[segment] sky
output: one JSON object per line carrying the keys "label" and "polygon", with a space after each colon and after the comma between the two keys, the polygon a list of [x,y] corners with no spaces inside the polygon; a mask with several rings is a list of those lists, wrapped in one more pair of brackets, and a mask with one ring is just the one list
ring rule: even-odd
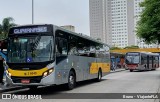
{"label": "sky", "polygon": [[[86,34],[86,35],[90,35],[89,22],[89,0],[34,0],[34,24],[52,24],[60,26],[67,25],[71,25],[75,26],[75,28],[76,32]],[[0,0],[0,23],[2,22],[3,18],[8,17],[13,17],[15,21],[14,22],[14,23],[22,25],[27,24],[31,24],[32,22],[32,0]]]}

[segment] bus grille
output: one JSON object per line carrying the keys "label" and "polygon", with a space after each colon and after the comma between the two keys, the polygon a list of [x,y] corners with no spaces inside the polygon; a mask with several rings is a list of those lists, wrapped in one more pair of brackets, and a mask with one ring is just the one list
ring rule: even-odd
{"label": "bus grille", "polygon": [[12,76],[11,78],[14,83],[21,83],[21,80],[24,79],[29,79],[30,81],[30,83],[40,83],[40,82],[42,78],[42,76],[36,77],[14,77]]}

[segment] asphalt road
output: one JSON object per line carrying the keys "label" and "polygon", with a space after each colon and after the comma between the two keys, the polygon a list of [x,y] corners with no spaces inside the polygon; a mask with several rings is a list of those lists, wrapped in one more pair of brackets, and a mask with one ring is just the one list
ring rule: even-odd
{"label": "asphalt road", "polygon": [[[60,102],[83,102],[81,101],[88,102],[95,102],[99,101],[110,102],[159,102],[159,99],[80,99],[86,97],[85,98],[89,97],[96,98],[96,95],[97,95],[98,98],[102,98],[107,97],[105,93],[109,93],[108,95],[112,94],[110,93],[115,93],[111,95],[118,95],[122,96],[122,94],[118,94],[118,93],[122,93],[128,96],[127,93],[136,93],[138,96],[140,92],[141,93],[160,93],[160,69],[158,69],[154,71],[136,71],[134,72],[124,71],[113,73],[110,74],[105,76],[101,82],[96,82],[92,80],[90,81],[86,81],[78,83],[76,88],[73,90],[71,90],[69,91],[64,88],[64,85],[58,86],[46,87],[38,88],[37,90],[31,91],[28,89],[15,90],[13,91],[5,92],[2,94],[7,94],[26,95],[32,95],[30,94],[38,95],[42,95],[42,98],[48,99],[52,99],[53,100],[13,100],[11,101],[14,102]],[[55,97],[58,98],[57,97],[61,98],[60,95],[60,93],[65,93],[66,96],[64,97],[72,97],[76,94],[81,95],[79,96],[79,99],[54,99]],[[2,100],[2,102],[10,102],[11,100]],[[83,94],[77,94],[79,93],[85,93]],[[98,93],[100,94],[92,94],[94,93]],[[84,97],[80,97],[82,95]]]}

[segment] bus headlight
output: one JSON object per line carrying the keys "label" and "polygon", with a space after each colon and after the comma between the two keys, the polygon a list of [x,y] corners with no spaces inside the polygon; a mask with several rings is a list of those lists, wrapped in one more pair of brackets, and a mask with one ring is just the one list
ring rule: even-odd
{"label": "bus headlight", "polygon": [[48,74],[48,72],[44,72],[43,77],[46,77]]}
{"label": "bus headlight", "polygon": [[53,72],[54,69],[52,68],[43,73],[43,77],[45,77],[49,75]]}
{"label": "bus headlight", "polygon": [[6,74],[8,74],[11,78],[11,72],[10,74],[8,70],[6,70]]}
{"label": "bus headlight", "polygon": [[11,73],[9,73],[8,74],[11,78]]}
{"label": "bus headlight", "polygon": [[6,71],[7,75],[9,73],[7,69]]}
{"label": "bus headlight", "polygon": [[53,69],[50,69],[49,72],[50,75],[53,71]]}

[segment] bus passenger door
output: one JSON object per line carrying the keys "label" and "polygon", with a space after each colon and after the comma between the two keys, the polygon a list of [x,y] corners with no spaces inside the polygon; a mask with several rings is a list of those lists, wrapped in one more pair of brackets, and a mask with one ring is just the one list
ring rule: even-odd
{"label": "bus passenger door", "polygon": [[152,56],[149,56],[149,70],[153,69],[152,68],[152,63],[153,65],[152,60],[153,62]]}
{"label": "bus passenger door", "polygon": [[146,69],[149,69],[149,64],[150,60],[148,55],[147,58],[147,65]]}
{"label": "bus passenger door", "polygon": [[152,57],[152,68],[150,69],[154,69],[155,60],[153,59],[155,59],[153,55]]}
{"label": "bus passenger door", "polygon": [[67,48],[67,39],[58,37],[56,39],[56,78],[58,82],[58,83],[62,84],[60,83],[65,83],[67,81],[68,77],[67,75],[68,63]]}

